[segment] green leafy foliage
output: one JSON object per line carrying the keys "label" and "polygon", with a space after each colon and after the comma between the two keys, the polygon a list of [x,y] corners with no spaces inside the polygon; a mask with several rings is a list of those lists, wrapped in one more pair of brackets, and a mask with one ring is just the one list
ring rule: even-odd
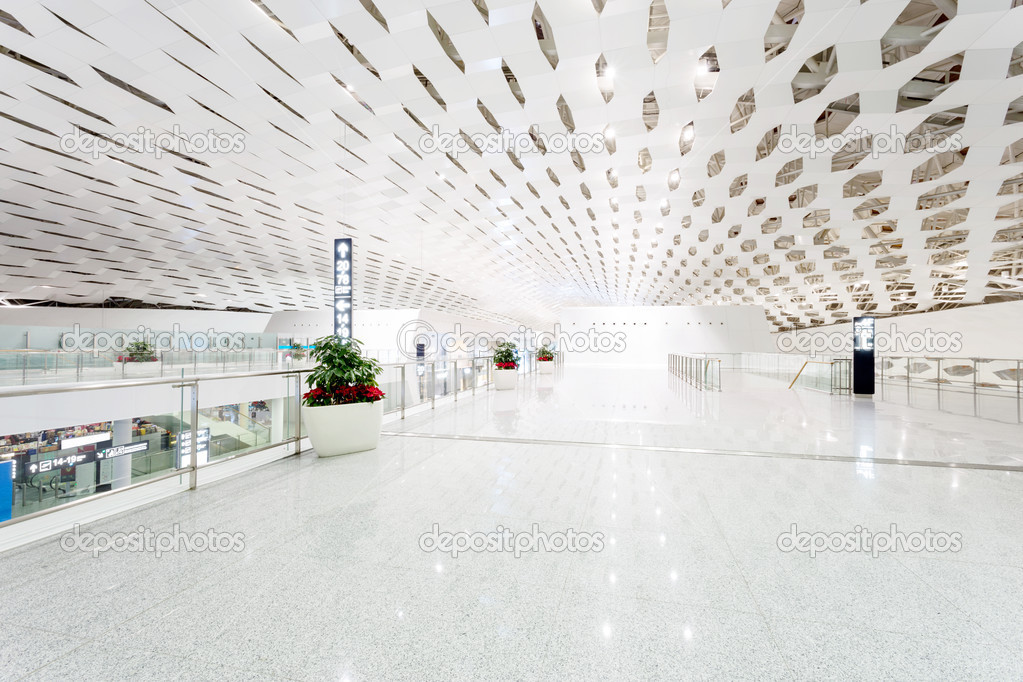
{"label": "green leafy foliage", "polygon": [[126,361],[133,362],[149,362],[156,359],[154,346],[150,343],[146,341],[135,341],[128,344],[126,348]]}
{"label": "green leafy foliage", "polygon": [[[355,386],[366,387],[378,387],[377,376],[382,372],[382,368],[378,362],[363,355],[361,342],[355,339],[343,339],[332,335],[317,340],[310,353],[318,364],[305,381],[315,395],[343,396],[347,388]],[[331,398],[332,402],[341,398]],[[332,404],[343,404],[338,401]]]}
{"label": "green leafy foliage", "polygon": [[496,365],[510,364],[517,365],[516,345],[508,341],[503,341],[498,343],[495,351],[493,360]]}
{"label": "green leafy foliage", "polygon": [[549,361],[553,361],[554,357],[553,353],[545,343],[537,352],[537,360],[543,362]]}

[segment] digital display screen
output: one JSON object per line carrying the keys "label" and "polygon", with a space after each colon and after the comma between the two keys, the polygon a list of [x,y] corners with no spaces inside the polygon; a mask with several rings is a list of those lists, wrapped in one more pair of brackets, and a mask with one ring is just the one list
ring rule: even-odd
{"label": "digital display screen", "polygon": [[352,321],[353,315],[353,263],[352,238],[341,238],[334,241],[334,334],[343,339],[352,339],[353,331]]}
{"label": "digital display screen", "polygon": [[857,395],[873,395],[875,391],[875,317],[856,317],[853,323],[853,393]]}

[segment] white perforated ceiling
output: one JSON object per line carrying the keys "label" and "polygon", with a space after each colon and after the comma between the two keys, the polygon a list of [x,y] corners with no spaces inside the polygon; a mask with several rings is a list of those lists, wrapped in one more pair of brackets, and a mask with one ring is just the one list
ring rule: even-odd
{"label": "white perforated ceiling", "polygon": [[[324,308],[330,301],[329,240],[345,234],[357,238],[357,308],[426,307],[497,321],[550,322],[564,305],[762,304],[780,328],[840,321],[863,311],[884,314],[1023,297],[1023,0],[527,0],[6,0],[0,18],[0,292],[6,299],[85,303],[120,297],[156,304],[261,310]],[[443,133],[608,134],[605,152],[445,153],[423,151],[419,138],[435,126]],[[61,143],[77,125],[81,139],[147,130],[242,134],[245,151],[217,154],[194,149],[163,157],[127,150],[93,157]],[[963,151],[872,154],[864,144],[811,156],[777,144],[792,125],[803,133],[867,135],[875,147],[888,133],[960,135]]]}

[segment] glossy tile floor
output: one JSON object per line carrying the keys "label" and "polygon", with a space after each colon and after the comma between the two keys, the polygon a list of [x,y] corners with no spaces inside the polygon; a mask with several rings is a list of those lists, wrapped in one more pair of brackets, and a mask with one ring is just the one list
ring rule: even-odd
{"label": "glossy tile floor", "polygon": [[[0,556],[0,677],[7,679],[209,680],[856,679],[1022,679],[1023,675],[1023,481],[1020,427],[892,404],[789,391],[772,380],[729,374],[722,394],[701,394],[659,371],[579,368],[521,378],[515,392],[483,392],[391,425],[378,450],[321,461],[310,453],[85,528],[92,532],[162,531],[244,533],[244,552],[163,554],[63,551],[57,538]],[[532,531],[601,533],[603,551],[445,554],[420,550],[420,537],[436,524],[441,532]],[[959,552],[807,553],[780,551],[777,538],[794,524],[800,532],[884,531],[961,533]]]}

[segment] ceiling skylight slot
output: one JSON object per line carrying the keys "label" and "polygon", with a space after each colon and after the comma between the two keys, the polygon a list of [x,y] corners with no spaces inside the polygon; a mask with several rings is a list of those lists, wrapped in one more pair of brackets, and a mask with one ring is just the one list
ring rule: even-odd
{"label": "ceiling skylight slot", "polygon": [[358,48],[353,45],[337,28],[332,25],[335,35],[358,62],[368,71],[380,81],[380,76],[377,70],[361,52]]}
{"label": "ceiling skylight slot", "polygon": [[92,67],[103,79],[112,84],[144,101],[167,111],[173,114],[174,112],[166,103],[131,85],[122,80],[95,67]]}
{"label": "ceiling skylight slot", "polygon": [[0,23],[5,24],[30,36],[30,37],[34,37],[13,15],[1,9],[0,10]]}
{"label": "ceiling skylight slot", "polygon": [[437,90],[430,81],[418,68],[413,65],[413,70],[415,75],[421,84],[442,109],[447,110],[446,104]]}
{"label": "ceiling skylight slot", "polygon": [[522,107],[525,102],[525,98],[517,79],[506,62],[507,61],[502,60],[502,72],[507,83],[513,95]]}
{"label": "ceiling skylight slot", "polygon": [[652,90],[643,100],[643,121],[648,132],[653,130],[657,126],[659,117],[659,106],[655,94]]}
{"label": "ceiling skylight slot", "polygon": [[571,111],[563,95],[558,98],[557,107],[560,118],[567,131],[572,134],[575,129],[574,119]]}
{"label": "ceiling skylight slot", "polygon": [[290,36],[297,41],[296,37],[290,29],[272,12],[262,0],[251,0],[263,13]]}
{"label": "ceiling skylight slot", "polygon": [[485,0],[472,0],[473,4],[477,9],[485,22],[489,24],[489,11],[487,6]]}
{"label": "ceiling skylight slot", "polygon": [[595,70],[598,86],[605,103],[609,103],[614,96],[613,77],[613,71],[609,66],[603,54],[601,54],[595,64]]}
{"label": "ceiling skylight slot", "polygon": [[765,34],[764,41],[765,61],[769,62],[787,49],[805,12],[803,0],[780,0]]}
{"label": "ceiling skylight slot", "polygon": [[[208,49],[212,52],[217,53],[213,48],[190,31],[186,29],[168,16],[158,8],[153,5],[149,0],[146,0],[147,4],[176,27],[191,38]],[[69,23],[58,15],[55,14],[61,21],[82,33],[95,40],[95,39]]]}
{"label": "ceiling skylight slot", "polygon": [[648,23],[647,45],[652,61],[657,64],[667,51],[667,43],[670,21],[664,0],[653,0],[649,8]]}
{"label": "ceiling skylight slot", "polygon": [[381,12],[371,0],[359,0],[361,4],[372,17],[383,27],[385,31],[389,31],[387,23]]}
{"label": "ceiling skylight slot", "polygon": [[73,85],[78,86],[71,78],[62,72],[12,50],[0,45],[0,53],[35,69],[64,81]]}
{"label": "ceiling skylight slot", "polygon": [[267,95],[284,108],[291,113],[308,124],[308,120],[294,109],[288,105],[281,99],[262,86],[259,86],[262,91]]}
{"label": "ceiling skylight slot", "polygon": [[463,73],[465,72],[465,65],[457,50],[454,46],[449,36],[430,13],[427,13],[428,24],[435,37],[443,50],[458,69]]}
{"label": "ceiling skylight slot", "polygon": [[548,21],[537,3],[535,4],[532,16],[532,20],[539,45],[552,68],[556,68],[559,60],[553,34]]}
{"label": "ceiling skylight slot", "polygon": [[733,110],[731,116],[731,123],[730,127],[733,134],[745,128],[749,121],[752,115],[756,113],[756,105],[754,89],[750,88],[746,93],[739,97]]}
{"label": "ceiling skylight slot", "polygon": [[248,38],[244,35],[242,36],[246,41],[246,42],[262,56],[286,76],[301,86],[302,84],[289,73],[282,66]]}

